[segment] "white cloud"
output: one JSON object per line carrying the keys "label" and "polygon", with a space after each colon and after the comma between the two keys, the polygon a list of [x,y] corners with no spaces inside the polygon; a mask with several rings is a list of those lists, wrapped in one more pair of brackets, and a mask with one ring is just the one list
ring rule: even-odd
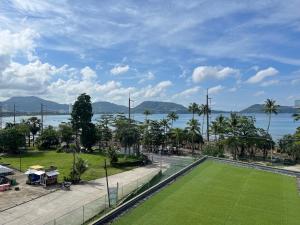
{"label": "white cloud", "polygon": [[85,68],[81,69],[80,73],[81,73],[83,79],[86,80],[91,80],[97,78],[97,76],[96,72],[89,67],[87,66],[88,67],[83,67]]}
{"label": "white cloud", "polygon": [[171,81],[167,80],[168,81],[162,81],[154,86],[150,85],[146,86],[148,87],[143,88],[136,92],[131,95],[135,98],[149,98],[160,97],[164,95],[167,88],[173,85]]}
{"label": "white cloud", "polygon": [[17,55],[17,53],[22,53],[26,55],[29,60],[33,60],[33,54],[35,46],[35,44],[34,40],[39,37],[38,33],[37,33],[31,29],[25,29],[18,32],[14,33],[8,30],[0,30],[0,55],[6,55],[10,57]]}
{"label": "white cloud", "polygon": [[130,69],[129,65],[118,65],[114,67],[110,70],[111,74],[115,75],[119,75],[125,73]]}
{"label": "white cloud", "polygon": [[274,76],[278,74],[279,72],[275,68],[271,67],[268,68],[263,70],[258,71],[254,76],[250,77],[247,81],[247,83],[254,84],[258,83],[264,80],[265,78]]}
{"label": "white cloud", "polygon": [[230,92],[236,92],[238,90],[237,87],[233,87],[228,90]]}
{"label": "white cloud", "polygon": [[225,88],[221,85],[218,85],[214,87],[208,89],[208,94],[217,94]]}
{"label": "white cloud", "polygon": [[300,79],[295,79],[291,81],[291,84],[294,85],[300,84]]}
{"label": "white cloud", "polygon": [[193,81],[196,83],[198,83],[204,80],[209,78],[218,79],[222,79],[226,78],[230,76],[238,76],[239,74],[239,70],[228,67],[219,67],[203,66],[199,66],[194,69],[192,76]]}
{"label": "white cloud", "polygon": [[258,92],[254,93],[255,98],[256,97],[264,95],[266,93],[263,91],[256,91]]}
{"label": "white cloud", "polygon": [[140,79],[138,83],[142,83],[146,81],[153,80],[155,79],[155,75],[151,72],[148,72],[147,74]]}
{"label": "white cloud", "polygon": [[174,99],[183,97],[184,98],[189,97],[197,93],[198,91],[199,93],[200,87],[196,86],[197,87],[190,88],[176,94],[171,97],[174,98]]}
{"label": "white cloud", "polygon": [[262,82],[260,85],[260,86],[265,87],[271,86],[274,85],[279,84],[279,80],[270,80],[268,81]]}

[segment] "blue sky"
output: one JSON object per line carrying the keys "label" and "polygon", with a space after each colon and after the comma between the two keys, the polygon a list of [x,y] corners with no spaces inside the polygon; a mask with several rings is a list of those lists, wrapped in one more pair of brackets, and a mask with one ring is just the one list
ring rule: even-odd
{"label": "blue sky", "polygon": [[0,8],[0,101],[13,96],[34,95],[63,103],[73,102],[78,94],[85,92],[92,96],[93,101],[104,100],[126,105],[129,92],[137,105],[144,100],[154,100],[171,101],[187,105],[192,102],[204,103],[206,89],[209,88],[213,108],[231,110],[241,109],[255,103],[261,103],[267,98],[276,99],[280,105],[293,105],[295,99],[300,99],[299,87],[300,83],[300,0],[279,1],[202,1],[198,0],[184,1],[103,1],[55,0],[51,1],[23,0],[1,0]]}

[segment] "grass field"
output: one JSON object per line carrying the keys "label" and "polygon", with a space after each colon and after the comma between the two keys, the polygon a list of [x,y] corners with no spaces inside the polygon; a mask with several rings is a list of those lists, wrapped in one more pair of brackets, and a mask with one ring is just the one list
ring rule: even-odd
{"label": "grass field", "polygon": [[230,165],[212,161],[207,161],[202,164],[185,176],[182,177],[172,184],[147,200],[136,208],[131,210],[112,224],[117,225],[172,225],[177,224],[196,225],[220,225],[224,224],[229,225],[300,225],[300,198],[296,184],[296,178],[252,169],[235,167]]}
{"label": "grass field", "polygon": [[[59,177],[59,181],[63,180],[64,176],[68,176],[72,168],[73,156],[71,153],[58,153],[55,151],[29,151],[29,152],[22,154],[21,165],[21,169],[24,173],[31,165],[41,165],[45,167],[53,166],[57,167],[60,173]],[[101,154],[97,153],[89,154],[82,153],[78,155],[84,159],[88,160],[89,169],[83,174],[82,179],[85,180],[91,180],[105,176],[104,165],[104,161],[105,157]],[[19,169],[20,162],[18,154],[14,156],[0,156],[0,163],[8,163],[13,167]],[[131,169],[130,167],[126,168],[115,168],[108,166],[108,174],[110,175],[122,172]]]}

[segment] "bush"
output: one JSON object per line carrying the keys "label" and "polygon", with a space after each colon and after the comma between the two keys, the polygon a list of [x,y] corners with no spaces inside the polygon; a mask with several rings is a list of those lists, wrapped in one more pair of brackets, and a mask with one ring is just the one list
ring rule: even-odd
{"label": "bush", "polygon": [[21,131],[23,130],[18,129],[15,127],[12,127],[1,130],[0,131],[0,148],[5,152],[14,154],[19,152],[19,148],[22,147],[24,147],[26,143],[25,136],[25,134]]}
{"label": "bush", "polygon": [[55,147],[59,144],[59,136],[57,131],[51,126],[47,127],[49,128],[44,129],[43,133],[38,137],[37,141],[38,145],[38,149],[42,150],[49,149]]}
{"label": "bush", "polygon": [[203,154],[206,155],[216,157],[224,157],[224,149],[222,147],[215,144],[208,144],[203,147]]}
{"label": "bush", "polygon": [[118,161],[118,156],[116,150],[113,148],[109,147],[107,151],[107,157],[109,158],[111,166],[113,163],[119,162]]}
{"label": "bush", "polygon": [[87,171],[88,169],[88,161],[83,159],[79,157],[77,157],[74,167],[74,171],[72,167],[69,177],[69,178],[64,177],[65,181],[72,181],[72,183],[79,183],[81,180],[81,175]]}

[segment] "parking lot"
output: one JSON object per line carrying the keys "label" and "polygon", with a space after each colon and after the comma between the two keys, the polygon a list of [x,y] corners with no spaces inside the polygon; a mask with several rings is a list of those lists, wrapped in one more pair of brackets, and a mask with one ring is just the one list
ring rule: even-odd
{"label": "parking lot", "polygon": [[[11,179],[16,179],[18,183],[18,185],[5,192],[0,192],[0,212],[5,210],[16,206],[27,202],[45,195],[54,191],[58,188],[55,186],[45,188],[39,185],[34,186],[32,185],[27,185],[26,182],[27,177],[25,174],[21,173],[18,171],[13,171],[15,172],[13,175],[7,176]],[[15,191],[15,187],[19,187],[19,191]]]}

